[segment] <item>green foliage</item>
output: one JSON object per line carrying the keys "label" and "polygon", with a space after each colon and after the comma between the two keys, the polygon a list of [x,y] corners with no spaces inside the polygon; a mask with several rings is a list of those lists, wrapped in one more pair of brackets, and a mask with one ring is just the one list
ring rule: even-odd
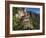
{"label": "green foliage", "polygon": [[13,15],[17,14],[19,9],[20,8],[14,7],[13,8]]}
{"label": "green foliage", "polygon": [[13,16],[13,30],[22,30],[23,28],[22,23],[19,18],[18,18],[15,16]]}
{"label": "green foliage", "polygon": [[[38,18],[35,16],[30,16],[30,23],[32,24],[34,28],[32,29],[39,29],[40,25],[39,26],[40,22],[39,18]],[[32,22],[33,23],[31,23],[31,22]]]}

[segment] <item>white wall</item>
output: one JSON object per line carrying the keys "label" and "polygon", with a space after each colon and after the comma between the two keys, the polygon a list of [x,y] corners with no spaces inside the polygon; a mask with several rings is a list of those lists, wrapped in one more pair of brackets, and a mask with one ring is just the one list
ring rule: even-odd
{"label": "white wall", "polygon": [[[5,38],[4,36],[5,36],[5,0],[0,0],[0,38]],[[40,35],[40,36],[27,36],[27,37],[16,37],[16,38],[46,38],[46,35]],[[43,2],[46,3],[46,0],[20,0],[20,1],[28,1],[28,2]],[[45,13],[45,17],[46,17],[46,13]],[[18,0],[17,0],[18,1]],[[46,4],[45,5],[46,5]],[[46,9],[46,8],[45,8]],[[45,18],[46,19],[46,18]],[[46,20],[45,20],[46,21]],[[45,25],[46,25],[46,24]],[[46,26],[45,26],[46,27]],[[46,34],[46,33],[45,34]],[[15,37],[14,37],[15,38]]]}

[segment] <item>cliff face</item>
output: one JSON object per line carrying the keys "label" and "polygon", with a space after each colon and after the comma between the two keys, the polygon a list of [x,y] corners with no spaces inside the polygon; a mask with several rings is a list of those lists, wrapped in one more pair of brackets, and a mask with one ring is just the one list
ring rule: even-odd
{"label": "cliff face", "polygon": [[[33,13],[32,12],[25,14],[25,16],[22,16],[21,22],[22,21],[22,23],[24,27],[24,29],[27,29],[28,28],[28,29],[36,29],[37,28],[38,29],[40,24],[39,23],[40,23],[40,17],[39,14]],[[38,26],[38,27],[37,27]]]}
{"label": "cliff face", "polygon": [[33,29],[33,27],[31,23],[30,22],[30,14],[27,13],[27,15],[21,17],[23,18],[21,20],[24,27],[22,28],[27,29],[28,28],[29,29]]}

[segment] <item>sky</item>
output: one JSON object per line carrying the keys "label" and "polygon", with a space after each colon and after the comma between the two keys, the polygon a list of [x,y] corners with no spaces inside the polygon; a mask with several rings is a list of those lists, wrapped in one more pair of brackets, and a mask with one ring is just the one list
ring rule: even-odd
{"label": "sky", "polygon": [[29,11],[30,13],[30,11],[35,13],[40,14],[40,8],[27,8],[26,11]]}

